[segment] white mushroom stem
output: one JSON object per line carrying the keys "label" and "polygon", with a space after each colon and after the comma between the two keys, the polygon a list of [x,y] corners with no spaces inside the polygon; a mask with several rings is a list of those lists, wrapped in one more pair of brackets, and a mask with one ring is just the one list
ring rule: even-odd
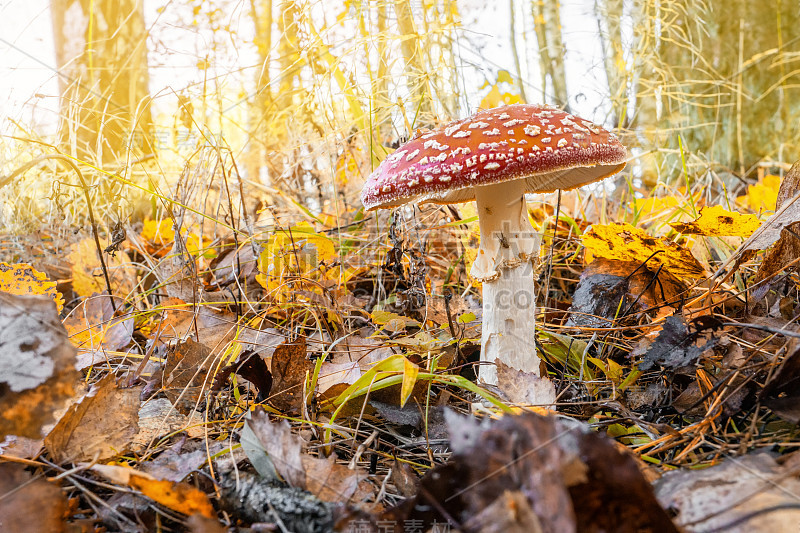
{"label": "white mushroom stem", "polygon": [[[540,360],[535,349],[535,313],[534,264],[540,243],[540,236],[530,224],[525,199],[525,184],[523,179],[475,188],[481,238],[478,255],[470,274],[483,283],[482,345],[479,378],[488,384],[497,384],[497,372],[495,364],[498,360],[515,369],[540,376]],[[537,403],[549,405],[554,402],[554,387],[547,377],[529,385],[536,388]]]}

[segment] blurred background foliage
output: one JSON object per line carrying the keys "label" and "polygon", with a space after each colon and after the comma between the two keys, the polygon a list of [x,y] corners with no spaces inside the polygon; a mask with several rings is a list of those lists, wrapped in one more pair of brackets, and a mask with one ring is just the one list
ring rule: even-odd
{"label": "blurred background foliage", "polygon": [[[780,173],[800,155],[800,12],[795,1],[773,0],[755,3],[738,0],[509,0],[488,5],[472,0],[351,0],[339,2],[312,0],[225,0],[154,3],[138,0],[50,0],[32,20],[50,17],[56,70],[46,75],[58,82],[58,95],[40,91],[7,108],[2,117],[2,176],[45,153],[63,152],[89,165],[91,192],[111,220],[153,215],[162,187],[172,187],[189,167],[201,185],[194,194],[218,187],[219,175],[236,177],[256,211],[286,197],[320,216],[335,216],[360,206],[357,196],[365,177],[396,146],[419,128],[427,128],[502,103],[539,102],[554,104],[620,131],[634,158],[624,177],[646,194],[664,184],[700,182],[724,185],[731,197],[765,173]],[[27,173],[2,188],[3,224],[17,224],[25,213],[80,219],[82,198],[63,180],[46,179],[44,186]],[[4,32],[6,53],[33,55],[20,40],[6,40],[23,33]],[[10,79],[27,75],[24,68],[11,68]]]}

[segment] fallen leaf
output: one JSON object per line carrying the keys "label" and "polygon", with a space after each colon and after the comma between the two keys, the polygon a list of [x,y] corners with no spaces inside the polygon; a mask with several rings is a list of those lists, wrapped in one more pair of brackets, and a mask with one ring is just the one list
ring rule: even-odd
{"label": "fallen leaf", "polygon": [[26,471],[23,465],[8,463],[0,464],[0,530],[11,533],[16,532],[46,532],[58,533],[66,531],[67,502],[60,488],[54,484],[50,483],[40,476],[34,477]]}
{"label": "fallen leaf", "polygon": [[172,510],[188,515],[198,513],[208,518],[216,516],[214,510],[206,494],[188,483],[159,480],[147,474],[126,467],[109,465],[94,465],[91,469],[114,483],[126,485],[140,492],[151,499]]}
{"label": "fallen leaf", "polygon": [[737,197],[736,202],[744,207],[748,207],[754,211],[759,212],[765,210],[775,210],[778,191],[780,184],[780,177],[775,175],[766,175],[757,183],[753,185],[748,185],[748,191],[747,195]]}
{"label": "fallen leaf", "polygon": [[703,267],[686,248],[666,239],[652,237],[642,230],[627,224],[615,223],[606,225],[593,225],[581,238],[587,254],[586,260],[590,263],[595,257],[642,263],[646,261],[650,264],[655,265],[661,264],[674,275],[680,278],[698,278],[703,276],[705,272]]}
{"label": "fallen leaf", "polygon": [[[800,257],[800,222],[794,221],[781,228],[779,237],[765,255],[756,274],[754,282],[757,287],[752,293],[752,298],[759,301],[769,291],[776,275],[780,272],[787,274],[798,270],[798,265],[788,266]],[[777,207],[778,211],[790,202],[794,196],[800,193],[800,160],[789,169],[780,187],[777,198]]]}
{"label": "fallen leaf", "polygon": [[114,374],[109,374],[93,386],[89,392],[78,402],[71,407],[45,439],[45,446],[57,462],[73,462],[109,459],[121,453],[128,448],[131,441],[138,431],[139,388],[120,389],[116,384]]}
{"label": "fallen leaf", "polygon": [[637,366],[641,370],[647,370],[657,365],[674,370],[694,364],[706,350],[712,349],[717,340],[695,330],[691,332],[681,317],[677,316],[670,316],[665,319],[662,330],[658,334],[655,340],[644,352],[644,360]]}
{"label": "fallen leaf", "polygon": [[597,258],[584,269],[570,305],[567,327],[587,327],[591,328],[612,327],[615,321],[628,313],[644,311],[655,308],[657,313],[672,311],[680,306],[682,298],[686,297],[687,286],[665,269],[652,269],[635,262]]}
{"label": "fallen leaf", "polygon": [[759,396],[763,404],[783,419],[795,424],[800,423],[800,350],[797,350],[785,359],[779,370],[767,383],[762,390]]}
{"label": "fallen leaf", "polygon": [[690,223],[670,223],[671,227],[678,232],[687,235],[720,236],[735,236],[747,238],[760,227],[761,221],[754,215],[728,211],[721,206],[703,207],[698,218]]}
{"label": "fallen leaf", "polygon": [[76,353],[58,317],[55,304],[49,296],[20,296],[0,292],[0,440],[9,434],[36,439],[42,437],[42,427],[55,421],[54,414],[65,407],[74,394],[79,374],[74,368]]}
{"label": "fallen leaf", "polygon": [[[72,282],[73,290],[80,296],[87,297],[96,293],[100,294],[108,291],[98,254],[95,241],[89,237],[70,246],[68,259],[72,265]],[[126,253],[119,251],[113,256],[104,253],[104,260],[110,281],[112,293],[116,295],[127,295],[132,291],[136,282],[136,270],[132,262]]]}
{"label": "fallen leaf", "polygon": [[276,408],[283,412],[299,412],[303,401],[303,387],[308,373],[313,372],[314,365],[307,358],[306,338],[300,337],[295,341],[286,341],[275,349],[271,362],[271,371],[273,379],[272,390],[270,401]]}
{"label": "fallen leaf", "polygon": [[28,295],[45,295],[51,298],[56,303],[58,313],[64,308],[64,300],[62,295],[57,290],[57,286],[56,282],[48,281],[46,274],[38,271],[29,264],[11,264],[0,262],[0,291],[21,296]]}
{"label": "fallen leaf", "polygon": [[767,453],[758,452],[742,457],[728,457],[723,459],[721,464],[707,468],[668,471],[654,484],[656,495],[661,504],[673,512],[677,525],[685,524],[684,531],[691,532],[723,531],[727,533],[770,533],[796,530],[800,519],[800,511],[797,507],[797,496],[800,492],[800,480],[796,478],[797,467],[782,467]]}
{"label": "fallen leaf", "polygon": [[212,379],[209,375],[216,361],[212,349],[201,343],[189,339],[169,349],[167,355],[162,377],[163,388],[167,397],[182,414],[189,414],[194,410],[202,394],[211,389]]}
{"label": "fallen leaf", "polygon": [[[68,316],[64,321],[64,325],[70,337],[70,341],[78,348],[94,351],[103,349],[113,351],[120,350],[130,343],[134,328],[134,319],[130,314],[122,317],[116,316],[112,305],[111,298],[106,295],[93,295],[80,303]],[[123,300],[117,299],[116,305],[120,307],[125,304]]]}

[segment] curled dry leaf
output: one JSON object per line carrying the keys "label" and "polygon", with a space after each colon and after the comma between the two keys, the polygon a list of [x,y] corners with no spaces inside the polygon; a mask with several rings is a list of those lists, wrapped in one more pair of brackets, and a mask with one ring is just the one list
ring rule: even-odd
{"label": "curled dry leaf", "polygon": [[[304,444],[300,438],[292,433],[289,423],[285,421],[271,422],[266,412],[255,411],[246,423],[259,442],[264,452],[269,456],[276,471],[291,486],[307,490],[323,501],[338,502],[353,500],[360,501],[373,492],[371,486],[366,480],[366,473],[357,468],[352,470],[342,464],[337,463],[335,455],[324,458],[314,457],[303,452]],[[260,460],[251,457],[252,463]],[[249,454],[255,453],[251,447]]]}
{"label": "curled dry leaf", "polygon": [[0,292],[0,439],[7,435],[35,438],[42,438],[42,427],[53,422],[54,413],[64,408],[75,392],[74,387],[79,376],[74,367],[76,351],[69,341],[65,330],[58,317],[55,304],[51,298],[44,296],[20,296]]}
{"label": "curled dry leaf", "polygon": [[71,407],[45,439],[45,446],[57,462],[70,462],[104,460],[115,456],[127,449],[138,430],[139,388],[122,389],[117,386],[114,375],[110,374],[94,385],[90,391],[78,402]]}
{"label": "curled dry leaf", "polygon": [[687,286],[681,281],[664,269],[651,269],[641,263],[598,258],[589,264],[581,275],[580,281],[575,291],[569,311],[570,315],[566,325],[570,327],[611,327],[614,320],[623,317],[627,311],[646,311],[655,307],[657,313],[671,311],[680,306],[681,299],[686,296]]}
{"label": "curled dry leaf", "polygon": [[[795,215],[794,221],[780,229],[779,237],[772,247],[766,254],[759,267],[754,282],[758,287],[753,291],[752,295],[755,300],[760,300],[768,291],[776,275],[782,271],[786,273],[798,270],[798,264],[793,264],[800,256],[800,199],[793,198],[800,192],[800,160],[789,170],[780,186],[777,199],[777,210],[788,206]],[[795,204],[791,207],[791,201]]]}
{"label": "curled dry leaf", "polygon": [[[673,533],[678,531],[654,496],[650,485],[642,475],[633,456],[621,450],[612,440],[593,432],[580,423],[528,413],[520,416],[506,416],[498,420],[482,422],[452,414],[448,416],[453,454],[446,464],[435,467],[420,480],[420,489],[417,495],[375,517],[375,521],[392,520],[408,533],[407,524],[419,524],[424,532],[435,523],[444,524],[451,518],[460,524],[473,524],[481,531],[524,531],[593,532],[610,531],[623,532],[654,531]],[[491,525],[484,528],[491,520],[503,526],[498,529]],[[518,512],[507,513],[508,504]]]}

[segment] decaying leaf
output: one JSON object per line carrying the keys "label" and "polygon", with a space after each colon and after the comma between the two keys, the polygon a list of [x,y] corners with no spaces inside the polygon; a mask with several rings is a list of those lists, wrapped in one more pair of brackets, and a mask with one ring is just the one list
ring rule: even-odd
{"label": "decaying leaf", "polygon": [[[614,442],[578,423],[529,413],[521,416],[507,416],[495,421],[480,423],[476,420],[455,415],[448,416],[453,454],[448,462],[429,471],[420,481],[420,490],[416,496],[381,514],[377,519],[419,524],[424,532],[435,523],[445,523],[451,518],[461,524],[470,523],[481,524],[479,531],[537,531],[592,532],[610,531],[623,532],[653,531],[677,533],[677,529],[655,498],[649,483],[643,477],[633,456],[619,449]],[[495,529],[489,524],[490,517],[505,528]],[[511,505],[515,513],[504,511],[505,505]]]}
{"label": "decaying leaf", "polygon": [[678,232],[687,235],[720,236],[734,236],[747,238],[760,227],[761,223],[757,216],[750,214],[743,214],[726,210],[721,206],[714,206],[710,207],[703,207],[698,218],[690,223],[671,223],[670,226]]}
{"label": "decaying leaf", "polygon": [[762,403],[780,417],[794,424],[800,423],[800,349],[786,358],[778,372],[772,378],[761,391],[760,396]]}
{"label": "decaying leaf", "polygon": [[686,297],[686,285],[664,269],[653,268],[631,261],[621,261],[598,258],[586,267],[573,296],[566,325],[570,327],[612,327],[615,320],[623,317],[632,312],[646,311],[651,308],[659,315],[670,312],[681,306],[682,299]]}
{"label": "decaying leaf", "polygon": [[214,366],[215,360],[212,349],[204,344],[189,339],[168,350],[162,380],[164,391],[168,398],[182,414],[188,414],[193,411],[201,395],[211,389],[213,379],[209,374]]}
{"label": "decaying leaf", "polygon": [[769,533],[794,530],[800,522],[800,510],[797,505],[797,496],[800,492],[800,482],[797,478],[797,458],[782,467],[767,453],[756,453],[741,457],[728,457],[721,464],[703,469],[680,470],[667,473],[655,483],[656,496],[663,506],[675,513],[675,521],[687,532],[723,531],[727,533]]}
{"label": "decaying leaf", "polygon": [[57,290],[57,286],[56,282],[48,281],[47,276],[43,273],[38,271],[29,264],[11,264],[0,262],[0,291],[17,295],[46,295],[53,299],[57,306],[58,313],[62,311],[64,304],[64,300],[62,295]]}
{"label": "decaying leaf", "polygon": [[126,450],[138,430],[139,388],[130,388],[124,389],[117,387],[114,374],[109,374],[93,386],[89,392],[78,402],[71,407],[45,439],[45,446],[57,462],[71,462],[103,460],[116,456]]}
{"label": "decaying leaf", "polygon": [[38,532],[59,533],[66,530],[64,519],[67,513],[67,503],[63,493],[56,485],[47,481],[41,475],[36,478],[26,471],[23,465],[10,463],[0,464],[0,530],[7,532]]}
{"label": "decaying leaf", "polygon": [[58,317],[55,302],[48,296],[20,296],[0,292],[0,439],[6,435],[13,435],[32,438],[42,438],[41,427],[53,422],[53,413],[65,407],[67,401],[72,398],[79,375],[74,367],[76,351],[67,338],[66,332]]}
{"label": "decaying leaf", "polygon": [[115,483],[127,485],[168,508],[186,515],[198,513],[208,518],[215,516],[214,510],[206,494],[202,491],[187,483],[156,479],[148,474],[142,473],[126,467],[107,465],[93,465],[92,470]]}
{"label": "decaying leaf", "polygon": [[[97,293],[102,293],[108,290],[102,270],[95,241],[91,238],[87,238],[71,246],[68,259],[72,265],[73,289],[80,296],[87,297]],[[132,291],[136,281],[136,272],[128,255],[120,251],[113,256],[106,254],[104,258],[110,281],[112,292],[116,295],[126,295]]]}
{"label": "decaying leaf", "polygon": [[287,341],[276,348],[271,360],[271,371],[273,379],[272,390],[270,401],[276,408],[284,412],[298,412],[303,402],[303,385],[307,376],[313,369],[313,364],[307,359],[306,340],[303,336],[294,341]]}
{"label": "decaying leaf", "polygon": [[[352,470],[336,461],[335,454],[325,458],[314,457],[303,452],[303,441],[291,432],[291,428],[287,421],[271,422],[265,412],[255,411],[247,422],[248,426],[271,461],[278,474],[292,486],[309,491],[323,501],[334,502],[348,501],[352,498],[359,500],[371,492],[369,485],[365,482],[366,474],[357,468]],[[262,463],[261,458],[250,458],[255,463]],[[257,453],[255,448],[250,446],[250,454]]]}
{"label": "decaying leaf", "polygon": [[[105,295],[95,295],[82,301],[69,315],[64,321],[64,325],[70,335],[70,340],[76,347],[88,350],[95,350],[104,349],[114,351],[125,347],[130,343],[134,327],[134,318],[129,315],[120,317],[115,315],[110,296]],[[124,303],[121,299],[117,299],[117,306],[121,307]]]}
{"label": "decaying leaf", "polygon": [[[791,208],[799,217],[780,229],[780,235],[778,239],[764,257],[756,274],[754,282],[758,286],[752,293],[753,299],[759,300],[768,292],[776,275],[780,272],[786,273],[798,270],[798,264],[793,264],[800,256],[800,205]],[[793,197],[800,192],[800,161],[797,161],[787,173],[780,187],[777,197],[777,207],[778,211],[792,201]],[[800,204],[796,199],[795,203]]]}
{"label": "decaying leaf", "polygon": [[695,363],[705,351],[711,349],[716,343],[716,339],[712,336],[704,335],[698,331],[690,331],[683,319],[678,316],[670,316],[665,319],[663,327],[653,343],[649,346],[644,354],[644,359],[639,365],[639,370],[646,370],[658,365],[672,369],[678,369]]}
{"label": "decaying leaf", "polygon": [[587,263],[595,257],[642,263],[646,261],[654,265],[663,264],[666,269],[679,278],[698,278],[704,275],[704,268],[694,257],[688,249],[676,243],[663,238],[656,238],[648,235],[645,231],[627,224],[614,223],[606,225],[593,225],[589,231],[582,236],[582,241],[587,253]]}

